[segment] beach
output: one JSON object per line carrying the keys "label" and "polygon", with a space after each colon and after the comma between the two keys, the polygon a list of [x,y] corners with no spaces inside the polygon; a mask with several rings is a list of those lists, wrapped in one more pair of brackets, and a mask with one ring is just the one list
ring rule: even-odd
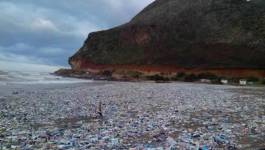
{"label": "beach", "polygon": [[265,137],[265,87],[247,87],[174,82],[170,83],[136,82],[126,82],[92,81],[94,82],[55,84],[9,84],[0,86],[0,149],[120,149],[215,149],[219,148],[224,149],[260,149],[265,147],[264,141]]}

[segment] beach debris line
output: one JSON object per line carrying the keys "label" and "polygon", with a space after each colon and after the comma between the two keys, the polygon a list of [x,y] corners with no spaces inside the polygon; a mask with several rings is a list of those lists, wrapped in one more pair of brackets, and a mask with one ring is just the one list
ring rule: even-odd
{"label": "beach debris line", "polygon": [[237,86],[238,87],[200,84],[174,83],[138,83],[108,82],[108,84],[89,86],[90,85],[79,84],[55,89],[51,88],[40,89],[32,87],[28,87],[23,91],[15,95],[11,94],[0,99],[0,143],[3,149],[77,149],[83,150],[88,149],[183,149],[199,149],[203,150],[220,149],[259,149],[265,147],[264,143],[265,123],[264,108],[265,99],[264,88]]}

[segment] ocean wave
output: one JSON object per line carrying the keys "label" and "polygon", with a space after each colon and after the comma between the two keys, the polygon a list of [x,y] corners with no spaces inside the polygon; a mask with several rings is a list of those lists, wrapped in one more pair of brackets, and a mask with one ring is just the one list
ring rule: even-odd
{"label": "ocean wave", "polygon": [[79,83],[88,82],[92,82],[92,80],[84,80],[80,79],[66,78],[53,75],[49,73],[37,72],[28,72],[16,71],[12,71],[6,72],[2,71],[0,74],[0,85],[13,84],[60,84]]}

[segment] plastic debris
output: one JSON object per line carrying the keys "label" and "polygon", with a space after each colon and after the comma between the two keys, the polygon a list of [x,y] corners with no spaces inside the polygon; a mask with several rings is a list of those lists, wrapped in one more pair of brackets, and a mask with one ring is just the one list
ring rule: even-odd
{"label": "plastic debris", "polygon": [[[162,149],[173,150],[183,149],[200,150],[223,149],[233,150],[240,149],[257,149],[261,147],[265,147],[264,142],[265,124],[264,109],[265,97],[264,88],[242,87],[223,86],[199,84],[175,83],[165,83],[161,84],[151,83],[94,82],[90,84],[61,85],[55,88],[54,86],[48,85],[41,87],[39,85],[26,87],[17,94],[10,92],[6,95],[0,96],[0,149],[85,149],[107,149],[158,150]],[[16,85],[11,85],[9,91],[17,91]],[[99,111],[103,117],[99,117]]]}
{"label": "plastic debris", "polygon": [[214,137],[214,141],[218,144],[229,144],[229,141],[225,135],[219,135]]}

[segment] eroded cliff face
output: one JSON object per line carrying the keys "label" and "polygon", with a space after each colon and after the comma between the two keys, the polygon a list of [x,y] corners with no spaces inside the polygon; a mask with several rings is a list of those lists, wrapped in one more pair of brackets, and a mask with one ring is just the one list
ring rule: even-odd
{"label": "eroded cliff face", "polygon": [[73,71],[83,71],[94,74],[95,75],[100,75],[104,74],[105,71],[109,72],[113,75],[113,79],[132,78],[128,80],[133,80],[133,76],[138,73],[141,77],[146,78],[146,77],[159,74],[161,76],[167,77],[171,78],[176,76],[177,73],[181,73],[198,75],[206,73],[209,74],[215,75],[221,77],[225,77],[243,78],[243,77],[247,78],[251,77],[264,78],[265,76],[265,70],[263,69],[258,69],[236,68],[188,68],[178,67],[175,65],[144,65],[122,64],[96,64],[92,62],[85,60],[76,60],[78,61],[73,61],[74,66],[72,67]]}
{"label": "eroded cliff face", "polygon": [[[135,70],[146,73],[147,72],[173,73],[182,70],[190,71],[199,70],[220,70],[215,72],[225,73],[228,69],[231,75],[237,73],[242,74],[242,69],[245,75],[259,74],[259,76],[264,75],[265,65],[265,1],[261,0],[195,0],[156,0],[131,20],[130,22],[118,27],[109,30],[96,32],[89,35],[82,48],[73,56],[69,60],[71,67],[75,70],[102,71],[107,70]],[[260,73],[252,73],[256,71]]]}

